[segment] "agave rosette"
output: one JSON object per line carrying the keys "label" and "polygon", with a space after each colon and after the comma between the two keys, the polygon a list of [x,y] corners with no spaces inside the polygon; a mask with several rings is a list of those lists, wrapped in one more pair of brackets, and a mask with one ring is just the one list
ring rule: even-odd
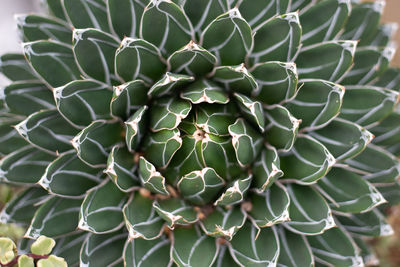
{"label": "agave rosette", "polygon": [[[46,0],[49,16],[27,15],[17,17],[25,55],[8,54],[1,56],[1,72],[12,81],[1,93],[0,152],[4,155],[0,167],[1,181],[26,186],[26,190],[8,204],[1,214],[1,222],[29,225],[26,236],[34,239],[41,235],[54,237],[58,243],[53,253],[65,258],[73,266],[308,266],[313,265],[360,266],[374,258],[364,242],[364,237],[386,235],[392,232],[377,205],[399,203],[399,196],[400,114],[396,108],[400,87],[400,70],[388,67],[394,52],[390,42],[395,26],[378,24],[385,2],[358,3],[348,0],[241,0],[237,1],[213,0],[119,0]],[[20,249],[24,250],[31,241],[24,239]]]}

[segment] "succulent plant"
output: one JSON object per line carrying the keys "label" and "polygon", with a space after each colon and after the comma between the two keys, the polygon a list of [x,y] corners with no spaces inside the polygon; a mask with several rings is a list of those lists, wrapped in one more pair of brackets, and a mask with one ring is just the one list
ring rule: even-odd
{"label": "succulent plant", "polygon": [[[107,0],[47,0],[48,15],[25,15],[16,17],[23,44],[23,54],[6,54],[1,57],[1,72],[13,82],[2,90],[0,151],[4,156],[0,165],[0,179],[4,182],[25,186],[26,190],[6,206],[0,217],[3,222],[29,225],[26,236],[34,239],[44,234],[58,241],[53,253],[66,259],[70,266],[314,266],[362,266],[374,260],[364,238],[390,234],[391,230],[379,205],[400,203],[399,172],[400,113],[397,107],[400,87],[400,70],[388,66],[394,53],[390,40],[396,26],[379,24],[384,1],[361,3],[349,0]],[[24,238],[20,247],[23,251],[32,241]]]}

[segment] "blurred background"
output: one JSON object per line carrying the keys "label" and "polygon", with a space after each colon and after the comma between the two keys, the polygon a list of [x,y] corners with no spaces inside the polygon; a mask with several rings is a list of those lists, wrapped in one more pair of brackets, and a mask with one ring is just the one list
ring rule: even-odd
{"label": "blurred background", "polygon": [[[0,5],[0,54],[7,52],[21,52],[21,48],[14,20],[14,14],[36,12],[40,12],[40,0],[1,0]],[[400,267],[400,205],[387,210],[389,217],[389,221],[392,225],[395,231],[393,236],[371,240],[380,262],[379,266],[386,267]],[[400,24],[400,0],[386,0],[386,6],[383,18],[383,22],[396,22]],[[25,233],[23,229],[10,225],[4,225],[0,224],[0,236],[9,236],[16,240]],[[14,189],[0,184],[0,210],[5,203],[16,193]],[[400,49],[399,49],[391,65],[400,67]],[[0,75],[0,86],[3,86],[9,82]],[[400,29],[396,35],[396,42],[400,47]]]}

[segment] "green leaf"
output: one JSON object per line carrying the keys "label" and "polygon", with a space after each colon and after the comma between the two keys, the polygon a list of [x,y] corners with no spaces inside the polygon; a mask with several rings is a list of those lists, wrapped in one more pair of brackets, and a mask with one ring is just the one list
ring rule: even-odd
{"label": "green leaf", "polygon": [[51,255],[46,259],[40,259],[37,264],[38,267],[66,267],[68,266],[65,260],[62,258],[52,255]]}
{"label": "green leaf", "polygon": [[261,193],[253,193],[249,195],[250,203],[252,204],[252,208],[248,215],[251,216],[253,222],[255,223],[260,227],[269,227],[275,224],[281,223],[289,220],[289,210],[290,199],[287,191],[285,187],[277,183],[273,183],[275,184],[268,188],[265,192]]}
{"label": "green leaf", "polygon": [[142,15],[148,1],[144,0],[109,0],[107,3],[107,12],[112,30],[120,39],[122,39],[127,36],[130,37],[135,37],[139,36],[140,22]]}
{"label": "green leaf", "polygon": [[42,2],[44,6],[51,15],[62,20],[66,21],[66,19],[61,1],[59,0],[46,0]]}
{"label": "green leaf", "polygon": [[233,102],[231,102],[225,105],[210,105],[206,104],[200,105],[195,107],[195,120],[194,122],[196,127],[202,129],[206,133],[208,133],[220,136],[226,136],[230,134],[228,129],[229,125],[233,124],[239,115],[236,107]]}
{"label": "green leaf", "polygon": [[320,235],[314,236],[308,236],[307,239],[311,247],[313,254],[317,261],[334,266],[360,266],[364,265],[362,257],[360,257],[359,253],[359,249],[347,232],[344,231],[340,228],[334,228],[327,231]]}
{"label": "green leaf", "polygon": [[177,225],[186,225],[194,223],[198,220],[197,214],[196,213],[192,206],[187,205],[183,200],[176,198],[171,198],[163,200],[162,199],[153,201],[153,206],[159,216],[163,218],[167,222],[169,227],[173,229],[177,223]]}
{"label": "green leaf", "polygon": [[379,76],[377,80],[374,83],[374,85],[380,87],[397,91],[400,91],[400,68],[388,68],[383,74]]}
{"label": "green leaf", "polygon": [[266,118],[265,136],[268,143],[275,147],[276,149],[285,151],[289,151],[292,147],[297,137],[298,130],[300,125],[301,121],[296,118],[284,107],[279,105],[274,105],[276,106],[267,107],[264,111]]}
{"label": "green leaf", "polygon": [[183,198],[192,203],[196,205],[203,205],[211,201],[219,192],[223,187],[225,185],[225,181],[216,173],[214,169],[210,168],[205,168],[200,171],[193,171],[187,174],[180,179],[177,185],[180,192]]}
{"label": "green leaf", "polygon": [[123,129],[119,121],[109,121],[99,120],[93,122],[76,135],[71,142],[76,151],[79,158],[84,162],[89,165],[93,167],[105,167],[109,153],[114,145],[121,142],[123,137],[121,135]]}
{"label": "green leaf", "polygon": [[290,10],[293,11],[301,10],[309,5],[309,4],[314,3],[314,0],[293,0],[291,1]]}
{"label": "green leaf", "polygon": [[128,228],[129,234],[130,239],[134,239],[141,238],[147,240],[159,239],[162,235],[165,222],[162,218],[158,216],[153,206],[153,200],[144,196],[139,193],[133,193],[132,196],[128,202],[124,207],[123,212],[124,217],[126,226]]}
{"label": "green leaf", "polygon": [[259,25],[254,29],[255,34],[254,37],[254,45],[248,59],[253,65],[259,63],[270,61],[274,61],[291,62],[299,50],[301,44],[300,40],[302,32],[299,20],[298,13],[289,13],[278,16],[266,21]]}
{"label": "green leaf", "polygon": [[241,265],[238,265],[230,255],[228,247],[224,245],[221,245],[216,259],[213,264],[212,267],[238,267]]}
{"label": "green leaf", "polygon": [[86,239],[89,234],[86,232],[76,231],[64,237],[56,238],[56,245],[53,250],[52,254],[56,255],[65,259],[70,266],[77,266],[79,263],[79,256],[82,245]]}
{"label": "green leaf", "polygon": [[54,109],[55,107],[54,99],[51,91],[42,82],[16,82],[9,85],[5,87],[2,91],[2,98],[7,109],[9,113],[21,115],[28,116],[33,113],[45,109]]}
{"label": "green leaf", "polygon": [[379,265],[379,261],[377,257],[373,251],[372,250],[372,249],[363,238],[356,237],[352,237],[356,245],[360,250],[360,255],[363,259],[365,265],[368,266]]}
{"label": "green leaf", "polygon": [[216,239],[208,236],[204,234],[196,227],[190,228],[178,228],[173,231],[173,244],[171,250],[171,256],[175,263],[180,267],[186,266],[201,267],[207,267],[212,265],[216,259],[217,254],[219,249],[219,245],[216,241]]}
{"label": "green leaf", "polygon": [[179,149],[182,145],[182,140],[180,136],[180,131],[176,128],[172,130],[162,130],[155,133],[151,133],[147,135],[145,141],[144,140],[145,145],[143,149],[145,158],[154,164],[155,167],[159,168],[163,168],[168,165],[171,160],[173,156]]}
{"label": "green leaf", "polygon": [[21,255],[18,259],[18,267],[35,267],[34,260],[34,259],[26,255]]}
{"label": "green leaf", "polygon": [[393,57],[395,52],[395,49],[391,47],[380,48],[374,47],[362,47],[357,49],[354,58],[354,65],[350,71],[346,74],[344,79],[341,82],[341,84],[346,85],[360,85],[367,84],[376,78],[383,73],[384,73]]}
{"label": "green leaf", "polygon": [[339,81],[345,75],[352,65],[357,43],[356,41],[329,41],[321,43],[315,44],[308,46],[302,48],[297,56],[296,61],[299,77],[300,78],[307,78],[322,79],[334,82]]}
{"label": "green leaf", "polygon": [[253,44],[253,38],[250,26],[242,16],[237,8],[233,8],[227,12],[220,15],[211,22],[203,31],[200,38],[200,44],[209,51],[215,54],[218,59],[220,65],[237,65],[243,63]]}
{"label": "green leaf", "polygon": [[0,164],[0,181],[5,182],[14,183],[24,185],[32,185],[39,181],[46,169],[47,165],[51,163],[55,158],[55,156],[42,151],[30,146],[26,146],[9,154],[5,157],[1,159]]}
{"label": "green leaf", "polygon": [[[217,58],[205,49],[195,43],[192,40],[191,42],[179,50],[175,51],[168,59],[168,67],[169,71],[176,73],[181,73],[193,76],[202,76],[212,71],[217,62]],[[214,1],[209,1],[210,3]]]}
{"label": "green leaf", "polygon": [[101,185],[90,190],[83,201],[80,211],[79,229],[91,232],[97,234],[102,234],[116,231],[124,225],[123,216],[123,208],[128,199],[127,195],[119,190],[110,180]]}
{"label": "green leaf", "polygon": [[17,24],[21,38],[25,42],[41,40],[53,40],[62,42],[70,45],[72,33],[71,27],[63,21],[57,20],[53,18],[31,14],[26,15],[18,15],[16,18]]}
{"label": "green leaf", "polygon": [[289,213],[290,215],[290,221],[283,224],[286,228],[295,233],[303,235],[318,235],[335,226],[334,218],[332,216],[329,206],[323,197],[315,190],[311,187],[298,185],[292,183],[286,186],[290,199]]}
{"label": "green leaf", "polygon": [[314,139],[308,136],[304,135],[298,137],[292,149],[287,153],[280,155],[281,168],[284,173],[283,179],[305,185],[309,185],[315,183],[328,172],[335,162],[335,158],[330,153],[323,145]]}
{"label": "green leaf", "polygon": [[138,189],[140,184],[139,182],[139,178],[136,172],[138,168],[137,162],[135,160],[135,155],[131,154],[126,147],[123,147],[119,145],[115,145],[112,149],[108,157],[107,163],[107,167],[104,171],[120,190],[124,192],[129,192],[133,190]]}
{"label": "green leaf", "polygon": [[41,255],[41,256],[50,254],[56,244],[54,239],[46,237],[47,236],[40,236],[31,246],[31,251],[32,253],[37,255]]}
{"label": "green leaf", "polygon": [[243,177],[238,178],[238,179],[231,183],[219,198],[215,201],[214,205],[217,206],[228,206],[237,204],[243,201],[246,194],[251,184],[252,179],[252,175],[250,173],[250,175]]}
{"label": "green leaf", "polygon": [[300,20],[303,32],[302,39],[302,45],[309,45],[326,41],[333,40],[343,27],[347,20],[351,10],[351,3],[347,0],[324,0],[317,3],[304,11],[304,13],[300,15]]}
{"label": "green leaf", "polygon": [[353,214],[346,214],[346,216],[339,216],[335,217],[340,221],[342,227],[349,232],[358,236],[378,237],[379,236],[389,236],[393,234],[393,230],[391,226],[386,221],[385,216],[376,209],[373,210],[365,213]]}
{"label": "green leaf", "polygon": [[136,80],[114,87],[114,88],[110,106],[111,114],[112,116],[122,118],[120,119],[126,120],[129,118],[130,114],[132,114],[147,103],[147,93],[148,89],[144,82],[140,80]]}
{"label": "green leaf", "polygon": [[241,166],[248,166],[253,163],[261,151],[263,144],[264,139],[261,134],[254,129],[244,119],[240,118],[236,120],[236,122],[228,127],[229,132],[232,137],[232,142],[238,162]]}
{"label": "green leaf", "polygon": [[345,91],[345,88],[341,85],[322,80],[314,79],[301,80],[300,88],[295,98],[293,99],[286,105],[288,109],[292,114],[296,114],[298,118],[302,120],[301,125],[302,129],[311,130],[322,128],[338,115],[341,110],[342,103]]}
{"label": "green leaf", "polygon": [[162,130],[172,130],[178,127],[182,120],[187,117],[192,108],[191,102],[185,100],[167,97],[163,97],[165,98],[160,98],[154,101],[150,110],[150,119],[149,126],[152,132],[158,132]]}
{"label": "green leaf", "polygon": [[168,72],[159,80],[159,81],[152,86],[148,92],[148,95],[152,97],[159,97],[165,95],[170,94],[186,85],[187,85],[191,82],[194,81],[194,77],[186,75],[180,74],[175,74]]}
{"label": "green leaf", "polygon": [[139,177],[144,187],[153,193],[157,194],[168,195],[169,195],[169,193],[166,187],[165,177],[159,172],[158,172],[153,164],[145,159],[145,158],[141,156],[139,162]]}
{"label": "green leaf", "polygon": [[239,9],[244,18],[249,24],[253,28],[254,28],[271,18],[277,15],[283,14],[287,12],[290,2],[289,0],[282,0],[267,2],[263,0],[243,0],[239,2]]}
{"label": "green leaf", "polygon": [[385,24],[379,25],[377,29],[373,35],[371,35],[367,38],[360,41],[360,46],[369,46],[384,47],[389,45],[392,39],[396,32],[398,27],[396,23],[392,23],[388,24]]}
{"label": "green leaf", "polygon": [[244,95],[238,93],[234,93],[235,98],[238,100],[238,104],[241,111],[244,117],[254,125],[258,127],[261,132],[264,132],[265,124],[265,120],[264,115],[263,108],[261,103],[257,101],[254,101],[250,98]]}
{"label": "green leaf", "polygon": [[170,251],[170,243],[169,239],[162,236],[161,238],[154,240],[149,240],[137,239],[127,240],[127,243],[125,244],[124,253],[123,260],[124,258],[124,266],[128,267],[145,266],[171,266]]}
{"label": "green leaf", "polygon": [[255,190],[259,193],[263,192],[273,184],[279,177],[283,176],[283,172],[280,169],[280,162],[277,151],[274,147],[264,146],[260,154],[254,162],[252,167],[252,171],[254,178],[253,186]]}
{"label": "green leaf", "polygon": [[280,255],[278,261],[278,266],[296,267],[305,266],[314,266],[314,258],[309,245],[305,237],[301,235],[296,234],[288,230],[281,226],[278,226],[277,228],[279,236],[280,248]]}
{"label": "green leaf", "polygon": [[107,85],[96,81],[84,80],[79,80],[77,81],[73,81],[61,87],[55,88],[53,91],[57,107],[60,113],[72,124],[82,128],[88,126],[93,120],[110,119],[110,114],[109,105],[112,96],[112,92]]}
{"label": "green leaf", "polygon": [[109,31],[109,26],[107,18],[107,12],[106,3],[101,0],[63,0],[62,2],[64,9],[65,14],[68,18],[69,22],[73,25],[75,29],[94,28],[100,29],[104,31]]}
{"label": "green leaf", "polygon": [[48,197],[48,193],[40,187],[29,187],[19,194],[14,198],[6,204],[0,213],[0,222],[4,224],[8,224],[13,223],[21,225],[29,225],[30,222],[35,212],[39,207],[36,203],[40,203]]}
{"label": "green leaf", "polygon": [[14,54],[8,53],[10,54],[4,54],[0,56],[0,71],[4,76],[13,81],[17,81],[36,80],[38,79],[29,65],[27,61],[24,56],[25,55],[19,54]]}
{"label": "green leaf", "polygon": [[364,3],[357,5],[353,8],[350,16],[345,26],[343,34],[340,38],[345,40],[347,39],[356,40],[360,40],[362,41],[375,33],[379,24],[380,17],[384,7],[384,1],[377,1],[375,2],[370,2]]}
{"label": "green leaf", "polygon": [[368,211],[386,202],[382,195],[379,192],[373,185],[366,181],[360,176],[348,169],[335,167],[323,178],[317,183],[317,189],[331,202],[330,206],[333,210],[346,213],[359,213]]}
{"label": "green leaf", "polygon": [[253,76],[249,73],[244,64],[239,65],[229,66],[219,66],[214,69],[212,75],[212,79],[216,82],[223,84],[226,90],[233,92],[238,92],[245,95],[251,95],[256,89],[258,85]]}
{"label": "green leaf", "polygon": [[[52,88],[61,86],[71,81],[80,79],[80,72],[74,58],[73,52],[70,46],[68,45],[53,41],[42,40],[23,44],[24,54],[30,65],[41,79],[46,82],[47,85]],[[53,71],[57,69],[57,72]]]}
{"label": "green leaf", "polygon": [[94,29],[75,29],[73,33],[73,49],[76,61],[84,75],[90,78],[110,84],[117,82],[117,78],[114,74],[114,56],[119,44],[118,40],[113,35]]}
{"label": "green leaf", "polygon": [[398,182],[395,183],[388,183],[380,185],[377,185],[376,187],[386,200],[391,207],[400,203],[400,186]]}
{"label": "green leaf", "polygon": [[193,104],[207,103],[212,104],[227,104],[229,101],[229,97],[225,91],[217,84],[211,81],[205,79],[201,79],[196,81],[188,86],[183,90],[181,91],[180,96],[181,98],[189,101]]}
{"label": "green leaf", "polygon": [[138,149],[140,144],[147,129],[148,111],[148,106],[143,106],[137,110],[125,123],[125,128],[126,132],[125,137],[125,141],[129,150],[132,151]]}
{"label": "green leaf", "polygon": [[369,182],[374,184],[391,183],[397,181],[400,175],[400,162],[396,157],[385,150],[381,148],[371,144],[366,147],[366,148],[363,152],[356,157],[348,160],[346,162],[349,166],[357,170],[359,170],[363,178]]}
{"label": "green leaf", "polygon": [[220,207],[216,207],[204,220],[200,221],[200,225],[203,231],[208,235],[214,237],[223,237],[229,240],[242,228],[247,218],[247,215],[244,209],[238,206],[234,206],[226,209]]}
{"label": "green leaf", "polygon": [[116,52],[115,57],[115,67],[116,75],[122,80],[126,82],[132,81],[137,79],[141,79],[147,83],[151,84],[157,81],[165,73],[166,69],[165,61],[162,57],[158,48],[151,43],[141,39],[124,38]]}
{"label": "green leaf", "polygon": [[6,265],[12,261],[17,255],[16,246],[14,242],[10,239],[5,237],[1,237],[0,240],[0,264],[5,265]]}
{"label": "green leaf", "polygon": [[142,38],[157,46],[162,53],[167,55],[171,54],[188,43],[193,39],[193,29],[188,18],[180,7],[171,1],[165,0],[151,0],[149,4],[146,7],[141,19],[140,36]]}
{"label": "green leaf", "polygon": [[25,235],[27,237],[33,238],[35,239],[42,235],[49,237],[57,237],[62,236],[68,234],[72,232],[77,228],[79,219],[79,213],[80,207],[82,200],[59,198],[54,196],[45,201],[36,212],[28,229]]}
{"label": "green leaf", "polygon": [[61,197],[70,198],[83,198],[88,190],[97,185],[102,181],[101,177],[104,170],[90,167],[79,159],[74,151],[70,151],[60,156],[48,165],[45,172],[38,183],[45,189],[51,193]]}
{"label": "green leaf", "polygon": [[394,145],[395,146],[400,143],[400,113],[396,112],[393,112],[379,123],[379,124],[370,129],[375,136],[373,143],[382,147],[387,148]]}
{"label": "green leaf", "polygon": [[80,253],[80,266],[94,267],[103,266],[123,266],[123,260],[122,256],[126,239],[127,237],[127,232],[119,231],[114,233],[97,235],[98,234],[90,234],[83,244]]}
{"label": "green leaf", "polygon": [[259,229],[248,221],[244,226],[234,237],[229,246],[231,255],[238,264],[242,266],[276,266],[277,261],[278,261],[280,246],[277,233],[274,227],[271,227]]}
{"label": "green leaf", "polygon": [[374,126],[376,122],[381,121],[391,113],[398,102],[399,96],[397,92],[387,89],[370,86],[346,86],[346,93],[343,99],[343,103],[340,112],[340,117],[365,127],[369,127]]}
{"label": "green leaf", "polygon": [[354,157],[363,151],[368,144],[370,143],[374,136],[369,131],[362,127],[357,124],[344,120],[340,118],[336,118],[323,128],[308,133],[308,134],[323,144],[335,158],[337,162],[338,161],[342,161]]}
{"label": "green leaf", "polygon": [[294,96],[297,90],[297,83],[298,81],[296,64],[292,63],[272,62],[266,62],[264,63],[260,63],[255,65],[251,71],[251,73],[256,82],[257,86],[256,90],[252,92],[252,97],[260,101],[265,104],[270,105],[286,102]]}

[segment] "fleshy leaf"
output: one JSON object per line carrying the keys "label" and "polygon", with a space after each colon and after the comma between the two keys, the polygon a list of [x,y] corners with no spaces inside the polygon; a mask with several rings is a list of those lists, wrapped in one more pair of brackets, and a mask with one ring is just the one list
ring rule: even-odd
{"label": "fleshy leaf", "polygon": [[21,255],[18,259],[18,267],[35,267],[34,259],[33,258],[26,255]]}
{"label": "fleshy leaf", "polygon": [[300,10],[306,7],[311,3],[314,3],[313,0],[292,0],[291,2],[290,9],[291,11],[295,11]]}
{"label": "fleshy leaf", "polygon": [[126,142],[128,149],[131,151],[138,149],[140,142],[141,142],[144,135],[147,127],[148,111],[147,112],[148,108],[147,106],[143,106],[137,110],[125,123],[126,135],[125,133]]}
{"label": "fleshy leaf", "polygon": [[196,205],[203,205],[209,202],[214,199],[214,198],[223,187],[226,182],[216,173],[214,169],[210,168],[205,168],[200,171],[194,171],[187,174],[180,179],[177,185],[182,197]]}
{"label": "fleshy leaf", "polygon": [[254,125],[258,127],[261,132],[264,132],[265,124],[265,119],[262,105],[259,101],[254,101],[248,97],[244,95],[238,93],[234,93],[235,98],[239,101],[236,103],[238,103],[243,115],[249,121]]}
{"label": "fleshy leaf", "polygon": [[49,192],[58,196],[69,198],[83,198],[88,190],[97,185],[101,182],[102,169],[91,168],[77,157],[75,151],[71,151],[60,156],[58,158],[48,165],[45,172],[38,183]]}
{"label": "fleshy leaf", "polygon": [[138,193],[134,193],[128,203],[124,207],[123,211],[125,222],[129,232],[130,239],[134,239],[141,238],[148,240],[158,239],[162,235],[165,222],[162,218],[158,216],[152,204],[153,200],[145,197]]}
{"label": "fleshy leaf", "polygon": [[390,89],[397,91],[400,91],[400,68],[389,68],[381,75],[378,78],[374,83],[374,85],[380,87]]}
{"label": "fleshy leaf", "polygon": [[45,259],[41,259],[37,262],[37,266],[40,267],[68,267],[67,262],[63,258],[52,255],[49,256],[49,257]]}
{"label": "fleshy leaf", "polygon": [[207,26],[202,33],[199,43],[209,51],[215,54],[219,61],[219,65],[235,65],[243,63],[253,44],[253,38],[250,25],[242,17],[238,9],[234,8],[220,15]]}
{"label": "fleshy leaf", "polygon": [[71,233],[77,228],[78,224],[80,207],[82,200],[69,199],[54,197],[52,197],[42,204],[36,212],[28,229],[25,236],[35,239],[42,235],[50,237],[56,237]]}
{"label": "fleshy leaf", "polygon": [[281,168],[284,173],[283,179],[295,182],[299,184],[308,185],[315,183],[326,174],[335,162],[335,158],[330,153],[323,145],[314,139],[308,136],[299,136],[290,152],[280,155]]}
{"label": "fleshy leaf", "polygon": [[110,180],[101,185],[90,190],[83,201],[80,212],[79,228],[96,234],[102,234],[116,231],[123,226],[123,207],[127,201],[127,195],[119,190]]}
{"label": "fleshy leaf", "polygon": [[290,2],[289,0],[283,0],[267,2],[263,0],[243,0],[239,2],[239,9],[244,18],[249,24],[253,28],[257,27],[260,24],[266,21],[272,17],[277,15],[286,13],[288,9]]}
{"label": "fleshy leaf", "polygon": [[76,61],[79,65],[82,72],[86,76],[106,83],[110,85],[114,83],[117,79],[114,73],[114,56],[119,44],[118,40],[113,35],[94,29],[75,29],[73,33],[73,49]]}
{"label": "fleshy leaf", "polygon": [[391,207],[400,203],[400,185],[397,181],[396,183],[387,183],[382,185],[376,186],[376,187],[386,200]]}
{"label": "fleshy leaf", "polygon": [[5,237],[0,237],[0,264],[8,265],[17,255],[16,246],[14,242],[10,239]]}
{"label": "fleshy leaf", "polygon": [[181,225],[186,225],[194,223],[198,220],[197,215],[195,211],[192,206],[186,204],[184,201],[177,198],[171,198],[169,199],[161,200],[157,200],[153,202],[153,206],[156,211],[159,215],[161,217],[167,222],[169,227],[172,229],[174,228],[176,224]]}
{"label": "fleshy leaf", "polygon": [[10,154],[15,151],[16,151],[25,146],[28,144],[18,133],[13,127],[15,124],[19,122],[20,121],[15,121],[13,120],[9,122],[5,121],[0,123],[0,156],[4,156]]}
{"label": "fleshy leaf", "polygon": [[62,2],[64,9],[65,14],[67,15],[70,22],[71,22],[75,29],[93,28],[100,29],[104,31],[108,31],[109,27],[107,17],[107,12],[106,3],[101,0],[95,0],[91,1],[85,0],[63,0]]}
{"label": "fleshy leaf", "polygon": [[221,245],[216,259],[213,264],[212,267],[237,267],[241,266],[236,263],[230,254],[229,251],[228,247],[225,245]]}
{"label": "fleshy leaf", "polygon": [[382,147],[387,148],[391,146],[400,144],[400,113],[396,112],[393,112],[379,123],[379,124],[374,127],[370,129],[375,136],[373,143]]}
{"label": "fleshy leaf", "polygon": [[152,44],[142,39],[138,39],[124,38],[119,48],[117,49],[115,57],[115,67],[116,75],[125,82],[127,82],[139,79],[151,84],[158,80],[166,70],[166,66],[158,48]]}
{"label": "fleshy leaf", "polygon": [[208,236],[203,233],[196,226],[191,228],[178,228],[173,231],[173,244],[171,250],[171,256],[174,261],[177,265],[181,267],[185,266],[202,267],[207,267],[212,265],[216,258],[219,249],[219,245],[216,241],[216,239]]}
{"label": "fleshy leaf", "polygon": [[168,72],[159,80],[159,81],[152,86],[148,92],[148,95],[152,97],[157,97],[173,93],[176,90],[188,84],[194,80],[194,77],[186,75],[180,74],[175,74]]}
{"label": "fleshy leaf", "polygon": [[252,175],[247,175],[249,176],[239,178],[232,183],[215,202],[214,205],[217,206],[223,206],[234,205],[239,203],[243,201],[246,194],[251,184],[252,179]]}
{"label": "fleshy leaf", "polygon": [[8,53],[10,54],[5,54],[0,56],[0,71],[4,76],[13,81],[37,80],[37,78],[24,56],[25,55],[19,54],[14,54]]}
{"label": "fleshy leaf", "polygon": [[228,127],[235,122],[238,115],[236,107],[233,103],[229,103],[224,105],[200,105],[195,107],[195,123],[196,127],[200,128],[205,132],[221,136],[225,136],[229,135]]}
{"label": "fleshy leaf", "polygon": [[385,24],[379,25],[377,29],[373,35],[371,35],[367,38],[360,41],[360,46],[369,46],[384,47],[390,45],[392,38],[397,30],[398,26],[396,23],[388,23],[390,24]]}
{"label": "fleshy leaf", "polygon": [[228,90],[232,92],[238,92],[249,96],[255,91],[257,87],[257,83],[252,75],[248,71],[244,65],[245,64],[230,66],[220,66],[215,68],[212,74],[212,79],[216,82],[220,83]]}
{"label": "fleshy leaf", "polygon": [[57,0],[46,0],[42,2],[42,3],[46,9],[51,15],[64,21],[66,21],[66,19],[61,1]]}
{"label": "fleshy leaf", "polygon": [[58,111],[72,124],[82,128],[88,126],[93,120],[110,119],[110,115],[109,104],[113,93],[107,85],[96,81],[86,80],[79,80],[71,82],[64,86],[56,88],[53,91]]}
{"label": "fleshy leaf", "polygon": [[217,104],[226,104],[230,101],[228,96],[221,87],[209,80],[202,79],[195,82],[187,87],[182,91],[180,95],[182,99],[189,100],[193,104],[207,103],[212,104],[216,103]]}
{"label": "fleshy leaf", "polygon": [[356,245],[360,250],[360,255],[363,259],[364,263],[366,266],[370,266],[379,265],[379,261],[377,257],[373,251],[372,250],[372,249],[366,241],[365,239],[358,237],[354,237],[355,236],[352,237]]}
{"label": "fleshy leaf", "polygon": [[283,175],[283,173],[280,169],[280,162],[277,151],[273,147],[265,146],[258,157],[254,162],[252,167],[252,171],[254,178],[253,186],[255,190],[259,193],[263,192],[274,183],[276,179],[277,179]]}
{"label": "fleshy leaf", "polygon": [[109,121],[99,120],[93,122],[76,135],[71,142],[76,151],[78,156],[82,161],[91,166],[96,167],[105,167],[109,153],[113,146],[114,145],[122,141],[122,128],[121,124],[117,121]]}
{"label": "fleshy leaf", "polygon": [[143,157],[140,157],[139,166],[139,176],[142,183],[145,188],[156,194],[169,195],[169,193],[166,187],[165,179],[163,175],[159,172],[156,169],[152,163],[148,161]]}
{"label": "fleshy leaf", "polygon": [[54,247],[56,243],[55,243],[54,239],[46,237],[47,236],[40,236],[31,246],[31,251],[32,253],[37,255],[41,255],[41,256],[50,254]]}
{"label": "fleshy leaf", "polygon": [[282,224],[294,233],[305,235],[318,235],[335,226],[334,218],[332,217],[331,210],[323,197],[310,186],[304,186],[293,184],[291,184],[286,186],[290,199],[289,213],[291,221]]}
{"label": "fleshy leaf", "polygon": [[178,127],[182,120],[187,117],[192,108],[191,102],[184,100],[180,99],[165,97],[155,100],[150,110],[150,118],[149,127],[153,132],[157,132],[163,130],[172,130]]}

